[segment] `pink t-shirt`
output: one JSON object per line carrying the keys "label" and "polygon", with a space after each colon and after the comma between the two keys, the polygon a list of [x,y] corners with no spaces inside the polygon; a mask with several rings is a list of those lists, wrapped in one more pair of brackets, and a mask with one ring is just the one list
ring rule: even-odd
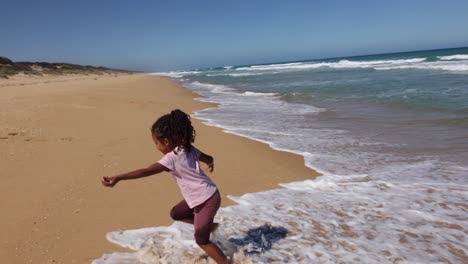
{"label": "pink t-shirt", "polygon": [[157,162],[170,170],[170,172],[175,178],[183,196],[190,208],[192,208],[204,202],[216,192],[217,188],[215,184],[211,180],[202,170],[199,165],[200,150],[192,146],[191,152],[187,152],[185,149],[177,148],[175,150],[168,153],[160,160]]}

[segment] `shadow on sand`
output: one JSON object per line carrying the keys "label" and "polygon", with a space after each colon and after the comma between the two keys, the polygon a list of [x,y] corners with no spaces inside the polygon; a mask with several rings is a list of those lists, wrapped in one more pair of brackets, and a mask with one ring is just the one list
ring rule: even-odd
{"label": "shadow on sand", "polygon": [[265,225],[255,228],[249,230],[244,238],[230,238],[229,241],[234,244],[243,247],[244,252],[246,255],[253,254],[259,254],[269,250],[272,248],[272,244],[286,237],[288,232],[286,228],[280,226],[278,227],[272,226],[265,224]]}

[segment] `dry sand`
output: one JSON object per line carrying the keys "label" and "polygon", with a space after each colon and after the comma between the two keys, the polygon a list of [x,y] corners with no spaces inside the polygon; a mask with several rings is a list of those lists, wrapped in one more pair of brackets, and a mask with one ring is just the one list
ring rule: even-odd
{"label": "dry sand", "polygon": [[[118,76],[76,76],[69,78],[21,78],[0,81],[0,209],[2,213],[0,220],[1,247],[0,263],[88,263],[104,254],[123,249],[106,241],[105,234],[110,231],[172,224],[168,212],[172,206],[182,198],[175,182],[169,174],[165,173],[138,180],[121,182],[113,189],[102,187],[100,177],[139,168],[155,162],[162,156],[156,149],[151,139],[149,128],[156,118],[178,107],[188,113],[215,105],[200,102],[193,100],[196,96],[173,81],[163,77],[139,75],[122,75]],[[302,156],[273,150],[265,144],[223,132],[218,128],[206,126],[197,120],[193,120],[197,133],[195,145],[215,158],[215,170],[210,176],[218,186],[223,196],[223,207],[232,204],[225,196],[277,188],[279,183],[314,178],[318,173],[305,167]]]}

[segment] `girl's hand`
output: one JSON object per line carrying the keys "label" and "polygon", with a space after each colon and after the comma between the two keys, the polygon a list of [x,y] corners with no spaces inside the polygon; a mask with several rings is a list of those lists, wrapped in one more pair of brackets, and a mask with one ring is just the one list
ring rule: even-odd
{"label": "girl's hand", "polygon": [[119,181],[117,177],[110,177],[104,176],[101,181],[104,186],[108,187],[112,187]]}
{"label": "girl's hand", "polygon": [[209,171],[212,172],[213,172],[214,168],[214,162],[212,162],[208,164],[207,163]]}
{"label": "girl's hand", "polygon": [[214,159],[213,157],[206,154],[202,152],[201,151],[199,158],[199,160],[207,165],[210,172],[213,172],[214,168]]}

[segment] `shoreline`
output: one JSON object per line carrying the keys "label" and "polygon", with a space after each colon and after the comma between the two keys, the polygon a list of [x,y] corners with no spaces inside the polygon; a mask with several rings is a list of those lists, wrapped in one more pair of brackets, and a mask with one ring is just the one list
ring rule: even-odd
{"label": "shoreline", "polygon": [[[88,263],[106,253],[123,249],[106,240],[105,233],[112,231],[166,225],[173,223],[168,214],[171,207],[181,199],[179,189],[169,174],[163,174],[136,181],[124,182],[108,191],[99,182],[100,177],[142,167],[158,160],[161,156],[150,142],[149,127],[157,117],[178,107],[189,114],[216,105],[195,100],[199,96],[168,77],[135,74],[130,75],[87,77],[72,80],[56,81],[41,76],[40,82],[26,85],[2,85],[0,80],[1,104],[0,146],[3,150],[0,162],[3,183],[0,188],[2,209],[9,213],[0,221],[5,237],[0,254],[0,258],[9,263]],[[209,175],[218,186],[223,196],[222,206],[235,205],[226,196],[243,194],[280,188],[279,183],[312,179],[319,174],[304,165],[303,156],[273,149],[267,144],[225,132],[221,128],[205,125],[202,120],[193,118],[194,127],[197,131],[196,146],[215,157],[216,166],[214,173]]]}

